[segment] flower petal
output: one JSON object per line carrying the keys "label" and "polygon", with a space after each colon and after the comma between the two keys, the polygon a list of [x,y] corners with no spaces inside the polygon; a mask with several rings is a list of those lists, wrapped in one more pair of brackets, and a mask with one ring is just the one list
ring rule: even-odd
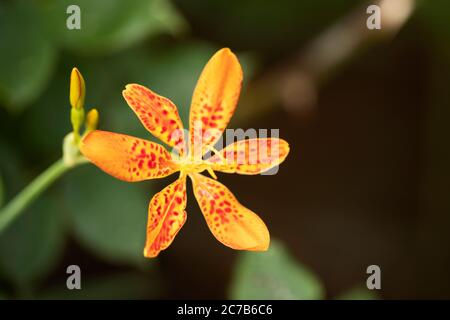
{"label": "flower petal", "polygon": [[82,141],[80,145],[80,150],[84,156],[105,172],[121,180],[131,182],[164,177],[169,175],[177,170],[176,164],[172,162],[170,153],[162,146],[156,143],[126,135],[110,132],[97,130],[88,134]]}
{"label": "flower petal", "polygon": [[128,84],[123,92],[123,95],[128,104],[138,117],[146,129],[155,136],[168,145],[172,147],[178,146],[177,147],[182,154],[184,147],[184,138],[183,125],[176,107],[173,102],[166,98],[158,95],[149,89],[139,84]]}
{"label": "flower petal", "polygon": [[268,229],[262,220],[254,213],[240,204],[236,199],[229,189],[217,181],[199,174],[192,174],[193,187],[195,196],[202,211],[210,230],[217,239],[225,245],[234,249],[240,250],[263,251],[267,250],[269,246],[270,240]]}
{"label": "flower petal", "polygon": [[185,222],[187,217],[185,209],[186,205],[186,177],[181,177],[158,193],[150,201],[148,213],[147,235],[146,244],[144,250],[144,256],[149,258],[156,257],[160,252],[168,247],[172,242],[174,238]]}
{"label": "flower petal", "polygon": [[234,112],[239,97],[242,84],[243,74],[241,66],[236,56],[227,47],[216,52],[203,69],[193,94],[190,112],[190,148],[193,149],[195,135],[195,143],[196,147],[195,154],[200,153],[204,154],[208,146],[215,144],[228,124]]}
{"label": "flower petal", "polygon": [[207,160],[207,162],[211,164],[214,171],[219,171],[229,173],[236,173],[248,175],[258,174],[266,171],[282,163],[289,153],[289,144],[284,140],[276,138],[262,138],[260,139],[249,139],[236,142],[229,145]]}

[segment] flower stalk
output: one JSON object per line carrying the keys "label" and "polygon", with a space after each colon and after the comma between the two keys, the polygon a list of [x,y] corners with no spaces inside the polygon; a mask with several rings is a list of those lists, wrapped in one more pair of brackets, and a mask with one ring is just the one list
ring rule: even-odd
{"label": "flower stalk", "polygon": [[34,200],[56,180],[71,168],[77,165],[87,162],[85,158],[79,155],[73,165],[69,165],[62,159],[60,159],[53,164],[43,172],[30,183],[3,208],[0,211],[0,233],[17,217],[28,207],[30,203]]}

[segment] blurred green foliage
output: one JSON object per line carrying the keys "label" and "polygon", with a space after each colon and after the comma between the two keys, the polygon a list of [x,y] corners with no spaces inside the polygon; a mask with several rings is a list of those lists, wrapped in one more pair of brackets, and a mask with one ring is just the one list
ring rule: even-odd
{"label": "blurred green foliage", "polygon": [[360,285],[352,288],[337,297],[336,299],[341,300],[375,300],[379,299],[379,297],[375,290],[369,290],[367,287]]}
{"label": "blurred green foliage", "polygon": [[3,186],[2,188],[3,194],[2,196],[3,200],[3,204],[4,204],[25,185],[25,173],[24,167],[15,150],[8,141],[5,140],[0,137],[0,168],[2,176],[2,182]]}
{"label": "blurred green foliage", "polygon": [[235,267],[235,272],[230,294],[232,299],[304,299],[320,299],[324,298],[324,290],[317,277],[314,273],[304,266],[297,262],[288,252],[281,242],[272,239],[269,250],[265,253],[253,252],[247,252],[241,253]]}
{"label": "blurred green foliage", "polygon": [[70,173],[65,180],[64,196],[69,209],[70,221],[75,235],[85,246],[94,251],[95,254],[116,263],[141,263],[145,260],[142,255],[147,221],[147,209],[149,200],[154,193],[150,188],[146,195],[139,185],[119,181],[105,174],[92,166],[85,166],[74,172]]}
{"label": "blurred green foliage", "polygon": [[[294,300],[304,300],[325,299],[325,290],[318,276],[312,271],[297,261],[289,253],[285,245],[279,240],[272,240],[270,247],[267,253],[244,252],[239,254],[239,258],[234,267],[234,272],[230,289],[230,299],[282,300],[287,299]],[[379,299],[379,295],[361,284],[349,289],[335,298],[339,300],[372,300]]]}
{"label": "blurred green foliage", "polygon": [[450,18],[450,2],[445,0],[436,0],[432,1],[422,0],[419,3],[418,13],[417,15],[421,20],[425,28],[429,31],[430,41],[436,51],[440,51],[443,50],[447,55],[447,59],[450,59],[450,29],[448,26],[448,22]]}
{"label": "blurred green foliage", "polygon": [[[142,40],[146,37],[164,32],[168,32],[176,34],[182,31],[186,26],[184,21],[168,1],[164,0],[130,0],[125,4],[119,0],[98,0],[94,1],[84,0],[73,1],[69,0],[52,1],[43,5],[42,10],[43,17],[47,17],[46,34],[52,37],[58,47],[77,52],[89,54],[107,54],[130,46]],[[81,30],[76,31],[56,26],[64,26],[68,15],[60,14],[66,12],[66,8],[74,4],[78,5],[81,9],[82,21]]]}
{"label": "blurred green foliage", "polygon": [[0,208],[2,207],[4,199],[4,192],[3,179],[0,171]]}
{"label": "blurred green foliage", "polygon": [[160,284],[151,278],[144,274],[132,272],[122,272],[96,276],[95,279],[88,279],[83,281],[82,290],[67,290],[64,284],[39,293],[36,298],[45,300],[50,299],[125,299],[132,297],[135,299],[142,299],[157,296]]}
{"label": "blurred green foliage", "polygon": [[32,285],[49,273],[58,261],[64,245],[65,226],[63,222],[64,218],[56,206],[55,201],[51,201],[50,196],[46,195],[37,200],[34,204],[7,229],[0,236],[0,274],[7,279],[20,290],[28,291]]}
{"label": "blurred green foliage", "polygon": [[[42,2],[19,0],[0,3],[0,29],[1,33],[0,56],[0,102],[11,110],[19,111],[30,104],[45,88],[54,70],[57,59],[58,52],[64,50],[91,55],[96,54],[108,54],[120,49],[124,49],[146,37],[164,32],[177,33],[184,29],[185,23],[168,1],[160,0],[132,0],[125,3],[119,0],[75,1],[48,1]],[[67,18],[66,9],[71,4],[78,4],[82,10],[82,30],[69,30],[65,27]]]}
{"label": "blurred green foliage", "polygon": [[39,96],[46,86],[54,69],[56,54],[56,50],[50,39],[46,35],[43,16],[38,14],[37,7],[33,1],[20,1],[8,2],[1,1],[0,6],[0,45],[0,101],[2,105],[8,108],[12,111],[17,111],[22,109]]}

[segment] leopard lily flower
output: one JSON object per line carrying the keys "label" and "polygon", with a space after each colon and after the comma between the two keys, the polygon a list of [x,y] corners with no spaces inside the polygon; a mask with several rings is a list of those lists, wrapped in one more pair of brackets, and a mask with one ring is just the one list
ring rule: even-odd
{"label": "leopard lily flower", "polygon": [[[155,257],[170,245],[186,220],[186,178],[191,178],[195,196],[211,232],[220,242],[229,247],[240,250],[263,251],[268,250],[270,239],[268,229],[262,220],[253,212],[240,204],[229,189],[217,181],[214,171],[243,174],[257,174],[268,170],[284,161],[289,151],[288,142],[275,138],[242,140],[231,144],[219,151],[213,148],[225,129],[233,114],[239,97],[243,76],[242,68],[237,58],[227,47],[216,52],[203,69],[193,94],[189,119],[190,131],[184,134],[183,125],[175,105],[168,99],[158,95],[146,87],[136,84],[129,84],[123,92],[124,98],[148,131],[175,150],[177,154],[168,152],[161,144],[121,134],[97,130],[89,133],[81,142],[80,149],[84,156],[105,172],[121,180],[132,182],[165,177],[179,171],[179,178],[154,196],[149,203],[147,233],[144,256]],[[256,153],[255,143],[268,149],[265,156],[254,161],[249,161]],[[204,155],[213,149],[215,155],[203,160]],[[245,154],[241,162],[235,162],[237,155]],[[209,172],[214,179],[202,175],[203,170]]]}

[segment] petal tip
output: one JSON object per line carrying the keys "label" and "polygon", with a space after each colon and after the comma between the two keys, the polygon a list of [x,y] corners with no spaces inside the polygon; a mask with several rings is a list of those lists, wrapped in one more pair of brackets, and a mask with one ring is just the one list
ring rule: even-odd
{"label": "petal tip", "polygon": [[134,89],[133,88],[139,87],[147,89],[149,89],[144,86],[136,83],[129,83],[125,85],[125,88],[122,92],[130,91]]}
{"label": "petal tip", "polygon": [[151,259],[157,257],[159,253],[160,252],[151,252],[148,248],[144,248],[143,253],[144,257],[147,258]]}
{"label": "petal tip", "polygon": [[233,54],[230,48],[229,47],[225,47],[221,49],[218,51],[218,52],[226,54]]}
{"label": "petal tip", "polygon": [[234,54],[230,48],[226,47],[224,47],[216,52],[215,55],[224,57],[229,57],[233,59],[237,59],[236,55]]}
{"label": "petal tip", "polygon": [[280,142],[285,145],[286,151],[286,156],[288,155],[290,151],[290,147],[289,143],[285,140],[284,139],[280,139]]}
{"label": "petal tip", "polygon": [[270,235],[268,230],[266,228],[266,234],[263,235],[262,240],[260,244],[252,248],[246,250],[253,251],[264,252],[269,250],[270,244]]}

